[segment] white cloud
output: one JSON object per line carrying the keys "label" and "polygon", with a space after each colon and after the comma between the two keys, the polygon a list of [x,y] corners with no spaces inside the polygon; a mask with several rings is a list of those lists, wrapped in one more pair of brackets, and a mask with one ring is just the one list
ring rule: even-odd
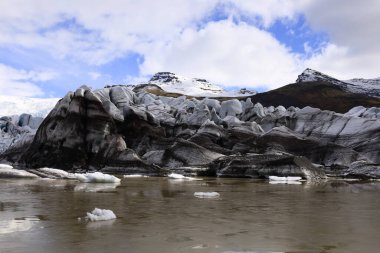
{"label": "white cloud", "polygon": [[89,72],[88,74],[92,80],[97,80],[101,75],[101,73],[97,72]]}
{"label": "white cloud", "polygon": [[[300,10],[304,3],[309,0],[272,0],[258,1],[236,0],[223,0],[222,2],[226,4],[227,12],[229,11],[238,16],[243,15],[258,18],[260,23],[265,27],[269,27],[275,20],[285,18],[289,19],[293,19]],[[233,7],[237,8],[236,11]]]}
{"label": "white cloud", "polygon": [[376,0],[365,0],[361,1],[349,0],[337,0],[333,1],[325,0],[319,0],[317,1],[309,1],[303,7],[303,12],[311,26],[315,30],[327,33],[330,37],[330,41],[320,54],[314,56],[305,62],[306,65],[336,76],[343,79],[347,79],[355,77],[362,77],[371,78],[380,76],[380,35],[378,23],[380,25],[380,1]]}
{"label": "white cloud", "polygon": [[45,72],[29,71],[16,69],[0,63],[0,85],[1,95],[26,96],[40,96],[44,94],[40,87],[33,82],[42,82],[47,81],[53,79],[56,75],[55,73],[47,71]]}
{"label": "white cloud", "polygon": [[290,52],[288,48],[281,44],[269,33],[252,26],[243,23],[235,24],[229,20],[210,23],[201,30],[189,29],[185,30],[178,38],[169,44],[157,45],[153,48],[147,47],[145,53],[145,60],[141,66],[141,74],[148,74],[160,71],[172,71],[184,75],[196,77],[203,77],[215,82],[227,85],[241,85],[255,87],[265,84],[272,88],[278,87],[284,84],[292,82],[302,68],[298,64],[299,60],[297,55]]}
{"label": "white cloud", "polygon": [[[353,0],[271,0],[259,1],[237,0],[185,0],[181,1],[165,0],[114,0],[110,1],[96,0],[61,1],[39,0],[0,1],[0,46],[47,52],[54,60],[78,62],[87,66],[102,65],[125,56],[130,52],[141,54],[144,61],[140,63],[141,76],[150,75],[157,71],[172,71],[185,75],[203,77],[225,85],[265,86],[272,88],[280,86],[295,80],[300,71],[307,67],[312,67],[343,79],[356,76],[369,77],[379,77],[380,37],[377,26],[380,22],[380,1],[376,0],[357,1]],[[290,20],[295,19],[302,15],[314,30],[327,33],[330,39],[319,51],[311,47],[312,43],[304,43],[306,55],[302,56],[295,54],[265,30],[278,20]],[[14,88],[22,82],[33,88],[33,82],[48,80],[53,78],[52,73],[38,72],[40,76],[16,79],[17,74],[26,75],[24,71],[17,71],[13,78],[7,78],[8,84],[12,80]],[[242,22],[234,23],[230,20],[204,23],[215,10],[224,12],[222,16],[229,16],[237,20],[259,20],[249,24]],[[99,82],[109,73],[102,73],[101,77],[86,70],[81,74]],[[37,72],[25,71],[28,75],[37,75]],[[141,80],[129,76],[125,80]],[[260,29],[251,24],[259,25]]]}
{"label": "white cloud", "polygon": [[200,0],[190,0],[180,1],[162,0],[158,1],[142,0],[138,1],[130,0],[114,0],[110,2],[101,0],[63,1],[37,0],[16,0],[14,1],[0,1],[0,10],[7,10],[0,13],[0,43],[47,50],[54,56],[61,59],[67,57],[81,60],[90,64],[100,65],[111,61],[131,51],[136,52],[141,44],[159,40],[162,41],[169,40],[186,27],[194,25],[211,11],[216,4],[217,0],[206,1]]}

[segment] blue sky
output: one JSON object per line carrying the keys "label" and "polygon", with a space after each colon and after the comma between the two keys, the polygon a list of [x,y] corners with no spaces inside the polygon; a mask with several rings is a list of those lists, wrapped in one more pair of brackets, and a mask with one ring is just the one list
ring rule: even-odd
{"label": "blue sky", "polygon": [[109,84],[122,84],[144,82],[157,71],[171,71],[185,76],[203,78],[226,87],[247,87],[261,91],[272,89],[293,82],[305,68],[310,67],[342,79],[358,77],[373,78],[380,76],[380,47],[377,42],[380,38],[376,25],[380,23],[380,2],[375,0],[356,1],[352,0],[295,0],[291,1],[277,0],[246,1],[242,0],[175,0],[139,1],[128,0],[92,1],[2,0],[0,4],[0,85],[1,95],[44,97],[59,97],[83,84],[96,88]]}

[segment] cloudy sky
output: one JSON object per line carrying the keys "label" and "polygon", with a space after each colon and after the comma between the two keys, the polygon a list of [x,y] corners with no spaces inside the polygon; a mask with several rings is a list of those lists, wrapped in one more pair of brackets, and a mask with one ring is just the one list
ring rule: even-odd
{"label": "cloudy sky", "polygon": [[380,77],[380,1],[375,0],[168,0],[19,0],[0,0],[0,95],[51,97],[61,96],[84,83],[96,89],[110,83],[123,84],[148,80],[151,75],[159,71],[171,71],[185,76],[202,78],[227,87],[250,87],[262,91],[282,86],[295,81],[298,75],[308,66],[341,79],[357,77],[371,78]]}

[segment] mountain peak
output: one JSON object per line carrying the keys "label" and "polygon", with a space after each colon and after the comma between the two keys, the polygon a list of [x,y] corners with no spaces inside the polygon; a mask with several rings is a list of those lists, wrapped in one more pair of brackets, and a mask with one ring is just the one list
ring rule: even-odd
{"label": "mountain peak", "polygon": [[175,73],[169,72],[157,72],[157,73],[153,75],[149,82],[160,82],[164,83],[175,82],[179,82],[179,78]]}
{"label": "mountain peak", "polygon": [[341,81],[323,73],[312,69],[310,68],[306,68],[298,77],[296,81],[296,83],[315,82],[321,82],[325,81],[334,83],[338,82],[342,82]]}
{"label": "mountain peak", "polygon": [[374,97],[380,97],[380,78],[372,79],[365,79],[359,78],[347,80],[343,81],[330,76],[315,70],[307,68],[297,77],[296,83],[307,83],[322,82],[337,86],[343,89],[352,93],[363,94]]}

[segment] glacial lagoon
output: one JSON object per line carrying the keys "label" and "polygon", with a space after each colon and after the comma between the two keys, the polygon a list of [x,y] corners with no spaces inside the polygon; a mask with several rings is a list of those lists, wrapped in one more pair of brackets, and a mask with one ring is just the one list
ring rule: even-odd
{"label": "glacial lagoon", "polygon": [[[319,183],[283,184],[271,184],[264,180],[217,178],[205,178],[195,181],[151,177],[147,178],[123,178],[120,184],[91,184],[68,180],[34,179],[0,179],[0,253],[20,252],[31,253],[53,252],[57,253],[98,252],[225,252],[321,252],[325,253],[344,252],[377,252],[380,247],[379,233],[380,221],[380,200],[379,196],[380,182],[374,180],[369,182],[334,180]],[[116,214],[117,219],[106,221],[91,222],[84,219],[87,213],[96,207],[110,209]],[[196,198],[194,192],[218,192],[219,198]]]}

